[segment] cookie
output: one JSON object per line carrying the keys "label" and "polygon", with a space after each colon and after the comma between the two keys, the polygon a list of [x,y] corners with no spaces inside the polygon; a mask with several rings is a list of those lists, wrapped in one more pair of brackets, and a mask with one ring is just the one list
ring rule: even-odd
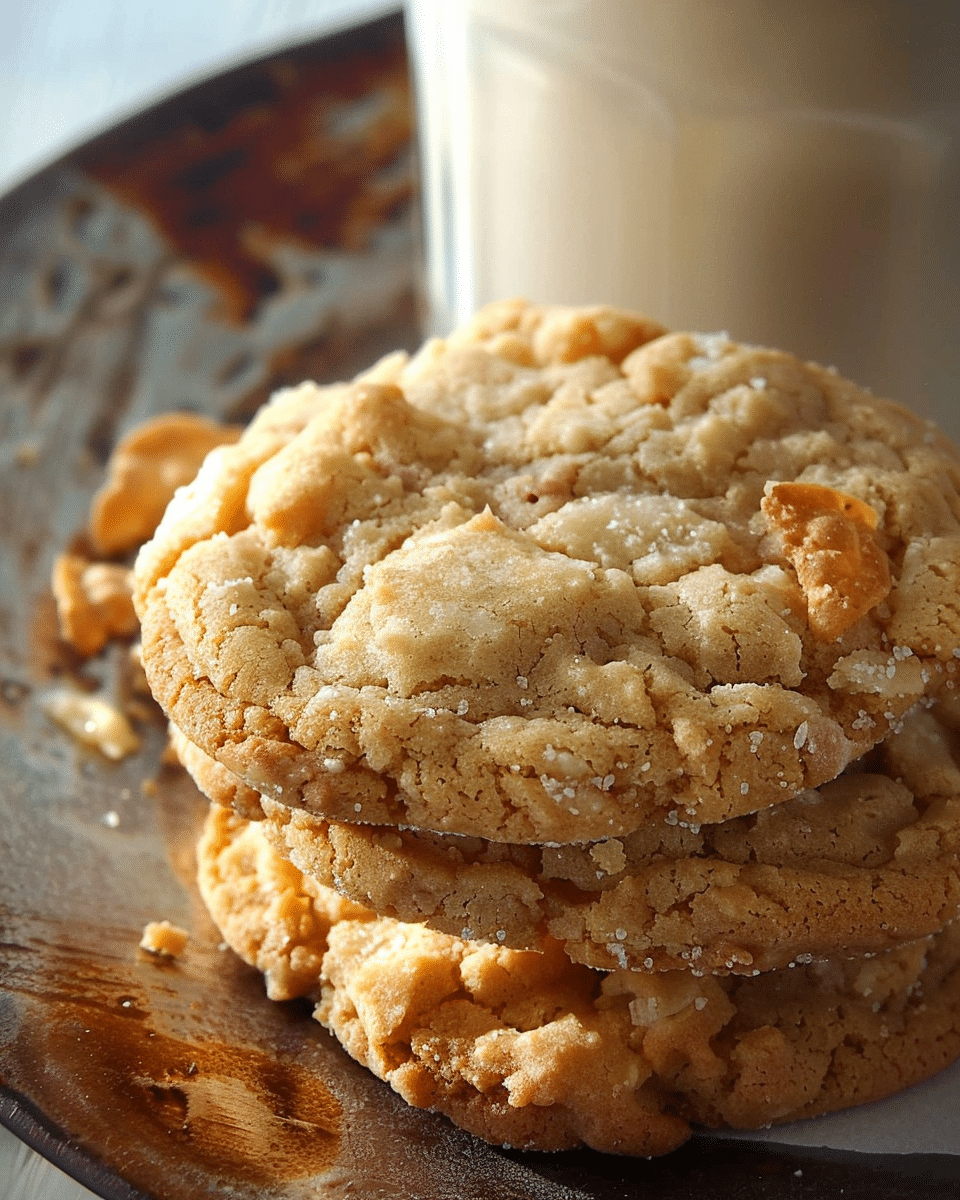
{"label": "cookie", "polygon": [[235,446],[214,451],[193,483],[177,495],[134,569],[145,665],[154,695],[189,739],[257,791],[323,818],[400,825],[516,843],[618,839],[671,812],[694,824],[714,823],[770,806],[830,780],[887,734],[915,703],[955,680],[960,652],[960,456],[930,425],[833,374],[783,353],[735,344],[722,335],[661,334],[650,322],[610,310],[539,309],[517,302],[493,307],[448,341],[431,341],[410,361],[395,355],[349,385],[300,387],[274,397]]}
{"label": "cookie", "polygon": [[214,919],[240,955],[269,976],[277,998],[305,995],[316,999],[315,1014],[352,1056],[390,1084],[410,1104],[442,1113],[487,1141],[541,1151],[586,1145],[612,1154],[663,1154],[685,1141],[694,1126],[757,1128],[880,1098],[918,1081],[960,1056],[960,936],[955,927],[867,960],[838,960],[755,975],[697,978],[689,973],[598,972],[569,961],[555,942],[539,954],[466,941],[364,912],[346,913],[339,898],[299,874],[266,845],[260,826],[214,806],[200,846],[200,882]]}
{"label": "cookie", "polygon": [[814,959],[870,954],[940,930],[960,909],[960,772],[956,759],[957,738],[929,711],[917,710],[864,762],[819,789],[755,814],[711,826],[658,822],[635,834],[586,845],[535,846],[323,820],[263,798],[260,807],[224,769],[174,733],[175,750],[206,796],[262,819],[261,831],[274,848],[313,880],[382,915],[425,924],[445,934],[532,950],[557,940],[571,959],[596,968],[750,974]]}
{"label": "cookie", "polygon": [[205,796],[220,807],[230,808],[249,820],[263,820],[264,814],[261,796],[218,762],[188,740],[175,725],[169,724],[168,729],[170,750],[174,760],[182,765]]}
{"label": "cookie", "polygon": [[242,958],[258,968],[264,976],[267,995],[277,1001],[309,994],[316,984],[329,930],[340,920],[371,920],[374,914],[303,877],[295,867],[276,854],[260,834],[258,828],[227,808],[212,806],[198,845],[198,884],[205,903],[228,944]]}

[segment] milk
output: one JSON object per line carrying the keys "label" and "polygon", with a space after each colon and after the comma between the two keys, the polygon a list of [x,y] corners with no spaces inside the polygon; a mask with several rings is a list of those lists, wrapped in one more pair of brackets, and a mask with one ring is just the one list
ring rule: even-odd
{"label": "milk", "polygon": [[410,39],[420,101],[429,301],[435,330],[448,330],[486,301],[516,295],[547,302],[620,304],[642,310],[675,328],[726,330],[738,340],[781,346],[838,370],[935,418],[960,436],[960,4],[953,0],[412,0],[408,7]]}

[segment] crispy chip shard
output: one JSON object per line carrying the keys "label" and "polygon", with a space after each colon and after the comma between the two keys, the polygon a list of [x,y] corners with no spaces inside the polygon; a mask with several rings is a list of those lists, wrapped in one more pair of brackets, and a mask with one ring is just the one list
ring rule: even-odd
{"label": "crispy chip shard", "polygon": [[829,487],[806,483],[786,482],[768,484],[761,506],[770,529],[778,536],[783,554],[795,570],[807,602],[809,625],[817,639],[833,642],[887,596],[891,587],[890,562],[877,534],[877,516],[873,509],[862,500]]}
{"label": "crispy chip shard", "polygon": [[51,583],[56,604],[61,637],[81,655],[92,656],[98,653],[111,638],[129,636],[136,632],[138,623],[133,605],[130,570],[118,564],[94,562],[75,554],[60,554],[54,562]]}
{"label": "crispy chip shard", "polygon": [[241,431],[239,426],[219,424],[202,416],[186,412],[164,413],[145,422],[128,432],[115,449],[108,466],[108,477],[92,501],[88,533],[97,552],[104,555],[115,555],[129,552],[151,536],[175,490],[193,479],[207,453],[219,446],[237,441]]}

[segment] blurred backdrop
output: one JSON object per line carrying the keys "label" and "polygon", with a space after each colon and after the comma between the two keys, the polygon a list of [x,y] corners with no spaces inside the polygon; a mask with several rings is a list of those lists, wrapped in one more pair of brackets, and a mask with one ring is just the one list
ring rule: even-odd
{"label": "blurred backdrop", "polygon": [[231,64],[401,6],[381,0],[140,0],[135,4],[113,0],[0,0],[0,193],[94,132],[164,95]]}

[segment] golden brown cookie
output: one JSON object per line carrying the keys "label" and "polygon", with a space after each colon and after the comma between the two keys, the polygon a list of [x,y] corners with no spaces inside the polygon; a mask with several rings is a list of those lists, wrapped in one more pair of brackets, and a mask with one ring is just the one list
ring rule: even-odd
{"label": "golden brown cookie", "polygon": [[309,993],[315,987],[329,931],[338,920],[370,920],[374,914],[303,877],[299,871],[275,853],[260,834],[258,825],[250,824],[230,809],[212,806],[198,844],[198,883],[203,899],[229,946],[264,975],[268,997],[280,1001]]}
{"label": "golden brown cookie", "polygon": [[752,815],[695,828],[679,820],[651,823],[638,833],[587,845],[535,846],[323,820],[263,798],[258,812],[254,796],[238,796],[237,779],[174,732],[174,747],[206,796],[260,818],[264,837],[307,876],[383,916],[424,924],[449,935],[531,950],[557,940],[571,959],[597,968],[751,974],[814,959],[867,955],[935,932],[956,917],[960,903],[960,771],[956,762],[957,737],[929,711],[917,710],[865,761],[819,789]]}
{"label": "golden brown cookie", "polygon": [[[200,849],[200,878],[217,880],[204,890],[214,918],[241,956],[288,985],[274,994],[318,996],[316,1015],[352,1054],[414,1106],[435,1109],[486,1140],[529,1149],[554,1150],[585,1144],[606,1152],[645,1155],[665,1153],[687,1140],[693,1124],[755,1128],[877,1099],[933,1073],[960,1055],[960,934],[955,928],[864,960],[840,960],[775,971],[748,978],[594,971],[570,962],[555,943],[538,953],[469,942],[384,918],[346,913],[269,849],[258,825],[214,807]],[[293,937],[274,936],[277,912],[298,913]],[[309,969],[289,970],[286,959],[292,946]]]}
{"label": "golden brown cookie", "polygon": [[660,333],[650,322],[608,310],[537,309],[517,302],[486,309],[472,326],[407,360],[395,355],[350,385],[301,387],[274,397],[235,446],[218,450],[170,507],[135,571],[146,670],[155,696],[187,737],[258,792],[325,818],[411,826],[517,843],[596,840],[635,833],[656,814],[701,824],[759,810],[828,781],[885,736],[908,708],[955,677],[960,653],[960,457],[929,425],[816,365],[714,336]]}
{"label": "golden brown cookie", "polygon": [[229,808],[249,820],[261,820],[264,815],[261,796],[236,776],[188,740],[172,722],[168,727],[169,746],[174,758],[184,767],[203,794],[214,803],[222,807]]}

